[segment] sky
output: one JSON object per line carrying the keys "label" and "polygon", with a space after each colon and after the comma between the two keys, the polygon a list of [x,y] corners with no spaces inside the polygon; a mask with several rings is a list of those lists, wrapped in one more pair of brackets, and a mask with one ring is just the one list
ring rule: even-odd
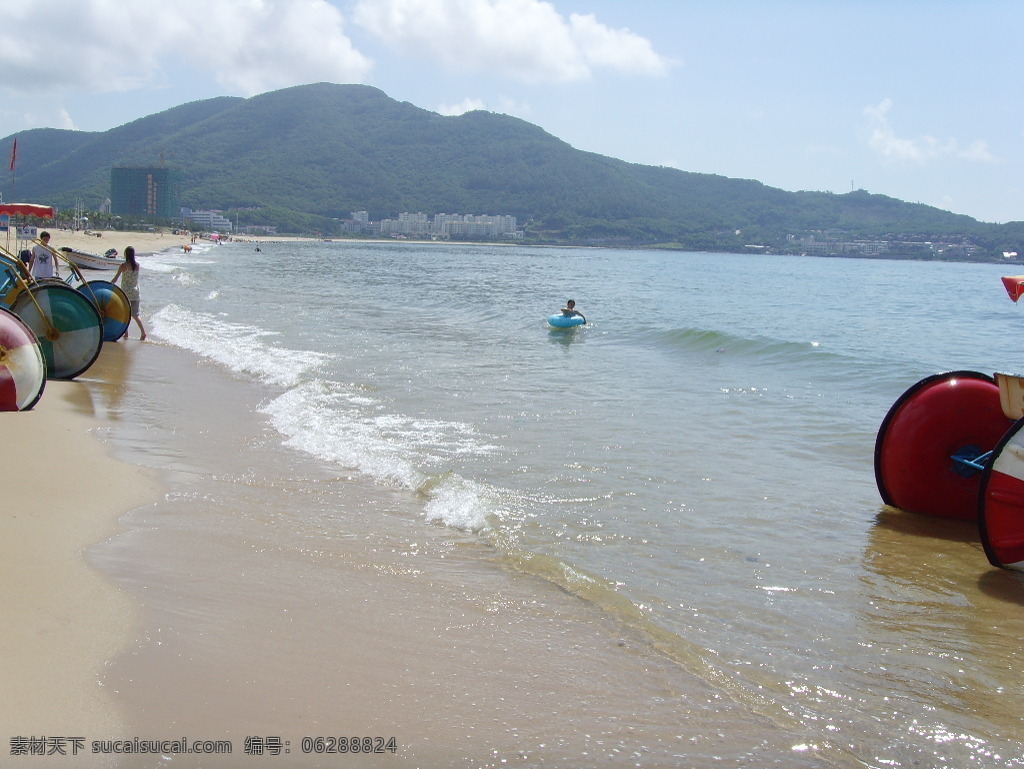
{"label": "sky", "polygon": [[[435,0],[0,0],[0,138],[39,126],[100,132],[191,101],[226,95],[246,97],[290,86],[319,82],[369,84],[402,101],[449,116],[478,108],[521,118],[580,149],[637,163],[760,181],[774,188],[842,193],[861,189],[994,222],[1024,221],[1024,57],[1020,41],[1024,27],[1024,2],[1013,0]],[[10,183],[7,158],[0,166],[0,194]]]}

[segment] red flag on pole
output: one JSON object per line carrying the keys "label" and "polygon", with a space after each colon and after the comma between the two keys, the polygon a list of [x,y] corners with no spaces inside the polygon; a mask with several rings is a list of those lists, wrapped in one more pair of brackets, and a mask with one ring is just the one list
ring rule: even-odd
{"label": "red flag on pole", "polygon": [[16,163],[17,145],[17,139],[16,136],[13,143],[10,164],[10,171],[13,173],[15,170]]}

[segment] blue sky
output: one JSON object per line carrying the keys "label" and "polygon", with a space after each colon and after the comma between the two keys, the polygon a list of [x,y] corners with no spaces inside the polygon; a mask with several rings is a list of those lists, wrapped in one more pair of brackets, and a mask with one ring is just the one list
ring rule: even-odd
{"label": "blue sky", "polygon": [[1024,4],[1016,0],[843,0],[701,0],[224,0],[34,0],[6,10],[0,33],[0,137],[38,126],[100,131],[194,100],[223,95],[245,96],[310,82],[366,83],[420,107],[447,114],[480,108],[524,118],[578,148],[638,163],[752,179],[787,190],[865,190],[997,222],[1024,220],[1024,119],[1020,36],[1024,29]]}

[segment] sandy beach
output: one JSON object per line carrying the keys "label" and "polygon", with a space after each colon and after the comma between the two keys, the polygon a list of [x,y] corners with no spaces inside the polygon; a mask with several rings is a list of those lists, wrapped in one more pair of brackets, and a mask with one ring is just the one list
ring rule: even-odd
{"label": "sandy beach", "polygon": [[[120,530],[116,519],[126,511],[159,497],[161,488],[153,473],[114,460],[92,433],[103,425],[92,405],[88,382],[50,382],[34,411],[3,414],[8,441],[5,512],[1,520],[4,546],[0,567],[5,588],[0,597],[0,611],[5,619],[0,636],[0,676],[4,683],[4,697],[0,698],[0,718],[8,737],[65,734],[70,731],[120,732],[119,710],[99,681],[110,658],[132,637],[137,610],[133,602],[85,561],[85,549]],[[106,372],[116,378],[116,365]]]}
{"label": "sandy beach", "polygon": [[[50,245],[57,249],[67,247],[89,253],[102,254],[112,247],[122,254],[126,246],[133,246],[139,256],[170,250],[177,250],[192,243],[192,236],[188,234],[174,234],[170,232],[150,232],[99,230],[90,231],[40,227],[39,231],[48,231],[51,235]],[[239,239],[249,242],[272,242],[295,238],[256,236],[245,236]]]}

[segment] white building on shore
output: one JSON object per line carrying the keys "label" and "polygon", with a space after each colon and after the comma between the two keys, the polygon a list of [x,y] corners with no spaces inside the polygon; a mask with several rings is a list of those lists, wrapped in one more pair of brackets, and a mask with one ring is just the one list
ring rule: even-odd
{"label": "white building on shore", "polygon": [[233,232],[233,223],[217,211],[207,210],[193,211],[187,208],[183,208],[181,212],[183,220],[190,222],[195,226],[194,228],[207,231],[226,232]]}
{"label": "white building on shore", "polygon": [[397,219],[383,219],[380,224],[380,230],[382,234],[395,236],[399,235],[419,237],[426,236],[431,233],[431,226],[427,215],[422,213],[410,213],[406,212],[399,214]]}
{"label": "white building on shore", "polygon": [[[509,237],[522,237],[522,233],[517,230],[517,218],[509,215],[435,214],[432,220],[422,212],[415,213],[403,212],[394,219],[383,219],[379,225],[379,233],[396,237],[468,238],[466,239]],[[363,212],[352,212],[352,219],[347,223],[350,230],[368,230],[370,223]]]}
{"label": "white building on shore", "polygon": [[507,215],[474,215],[452,214],[436,214],[433,220],[433,233],[443,237],[468,237],[472,238],[483,237],[495,237],[512,235],[516,232],[517,222],[516,217]]}

